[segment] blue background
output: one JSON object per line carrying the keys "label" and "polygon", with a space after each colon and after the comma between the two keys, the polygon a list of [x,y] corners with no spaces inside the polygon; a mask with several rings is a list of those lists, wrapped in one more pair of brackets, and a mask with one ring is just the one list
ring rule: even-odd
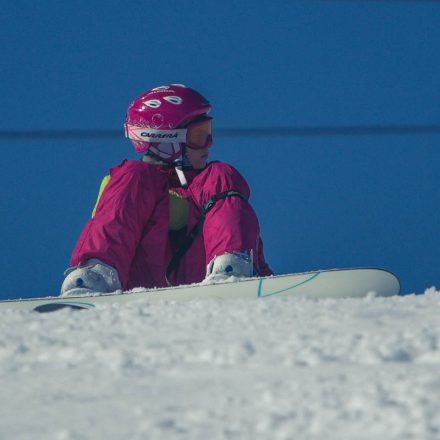
{"label": "blue background", "polygon": [[[431,1],[190,1],[43,1],[12,1],[3,4],[0,24],[1,90],[0,144],[2,156],[0,172],[1,298],[57,295],[74,244],[93,207],[101,177],[122,159],[138,157],[123,135],[122,126],[128,104],[146,89],[172,82],[193,86],[211,100],[217,133],[210,157],[234,164],[251,184],[253,206],[259,215],[267,260],[277,274],[335,267],[378,266],[392,270],[400,277],[403,293],[420,292],[433,285],[440,287],[439,252],[439,153],[440,3]],[[349,133],[347,127],[401,127],[387,134],[378,134],[373,128]],[[100,130],[120,130],[120,136],[100,137]],[[77,130],[97,131],[96,138],[81,137]],[[320,131],[319,127],[340,127],[335,135]],[[249,134],[233,135],[227,129],[249,129]],[[434,125],[434,130],[411,131],[411,127]],[[66,136],[54,137],[53,130],[59,130]],[[291,127],[293,131],[276,130]]]}

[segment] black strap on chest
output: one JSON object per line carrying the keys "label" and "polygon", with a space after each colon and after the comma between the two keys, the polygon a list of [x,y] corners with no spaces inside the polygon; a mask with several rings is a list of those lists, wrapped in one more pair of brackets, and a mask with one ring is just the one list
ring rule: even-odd
{"label": "black strap on chest", "polygon": [[230,190],[223,192],[219,193],[210,198],[202,207],[201,215],[198,221],[187,236],[181,246],[173,256],[170,261],[167,268],[166,273],[166,278],[168,285],[171,285],[169,281],[169,277],[170,275],[178,265],[181,259],[185,254],[188,250],[194,241],[196,237],[202,229],[206,215],[214,206],[217,201],[231,197],[239,197],[244,200],[247,201],[246,197],[238,191],[234,190]]}

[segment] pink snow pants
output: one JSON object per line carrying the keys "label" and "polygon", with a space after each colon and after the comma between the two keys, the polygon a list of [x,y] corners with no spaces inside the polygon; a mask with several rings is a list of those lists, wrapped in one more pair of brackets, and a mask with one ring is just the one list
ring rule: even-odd
{"label": "pink snow pants", "polygon": [[[101,196],[94,217],[87,222],[74,249],[71,261],[72,267],[83,264],[95,257],[116,269],[124,290],[140,287],[163,287],[167,285],[166,270],[173,253],[201,216],[201,208],[214,195],[230,190],[239,191],[245,199],[234,196],[219,200],[207,214],[201,231],[168,279],[174,285],[200,282],[205,277],[207,264],[217,255],[233,251],[253,253],[255,269],[260,276],[271,275],[272,271],[265,262],[257,217],[248,201],[250,190],[244,178],[230,165],[219,162],[212,162],[190,182],[186,188],[173,187],[169,169],[139,161],[126,161],[110,170],[110,179]],[[189,202],[189,215],[187,227],[179,234],[169,234],[169,188],[178,193]]]}

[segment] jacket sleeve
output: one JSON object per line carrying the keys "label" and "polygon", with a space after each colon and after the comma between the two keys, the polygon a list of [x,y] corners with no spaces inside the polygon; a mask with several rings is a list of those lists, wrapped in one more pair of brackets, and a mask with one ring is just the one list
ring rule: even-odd
{"label": "jacket sleeve", "polygon": [[71,261],[72,266],[80,265],[86,263],[89,259],[96,258],[115,268],[117,271],[123,287],[127,284],[131,263],[142,235],[142,231],[149,220],[156,204],[156,199],[162,193],[157,189],[158,182],[154,175],[154,169],[147,164],[135,161],[128,161],[112,169],[110,173],[111,177],[100,197],[93,217],[86,224],[74,249]]}

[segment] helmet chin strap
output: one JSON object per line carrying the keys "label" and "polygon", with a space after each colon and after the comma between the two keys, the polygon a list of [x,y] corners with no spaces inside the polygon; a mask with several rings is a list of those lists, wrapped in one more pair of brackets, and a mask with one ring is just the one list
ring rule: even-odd
{"label": "helmet chin strap", "polygon": [[[188,185],[188,183],[182,168],[183,166],[183,153],[181,148],[181,154],[179,158],[175,160],[175,167],[176,173],[183,188],[184,187]],[[180,145],[177,143],[173,143],[174,148],[180,148]]]}

